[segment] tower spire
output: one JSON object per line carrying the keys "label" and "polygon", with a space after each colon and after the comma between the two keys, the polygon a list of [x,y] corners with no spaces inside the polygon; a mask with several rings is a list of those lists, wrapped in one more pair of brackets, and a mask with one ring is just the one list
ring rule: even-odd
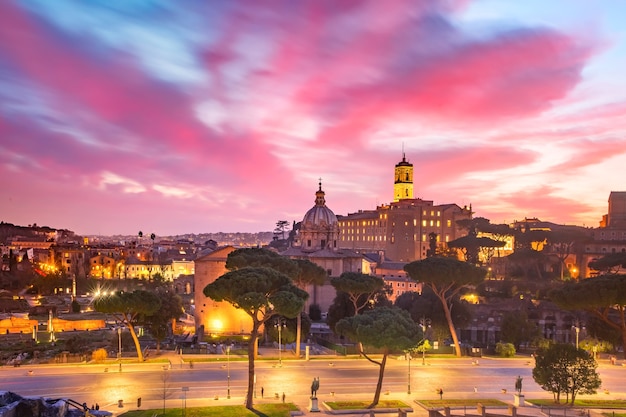
{"label": "tower spire", "polygon": [[394,192],[394,201],[396,202],[405,199],[414,199],[413,180],[413,164],[406,161],[406,157],[404,151],[404,142],[403,144],[402,161],[396,164],[395,169]]}

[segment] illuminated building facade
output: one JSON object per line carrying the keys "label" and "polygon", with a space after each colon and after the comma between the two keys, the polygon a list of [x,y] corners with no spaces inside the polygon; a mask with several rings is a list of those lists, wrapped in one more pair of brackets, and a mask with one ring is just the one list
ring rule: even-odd
{"label": "illuminated building facade", "polygon": [[471,207],[461,207],[455,204],[434,205],[433,201],[414,198],[413,167],[403,155],[402,161],[395,165],[394,180],[394,201],[387,205],[380,205],[374,210],[363,210],[343,216],[338,216],[339,235],[338,248],[349,249],[362,253],[384,251],[387,258],[397,262],[409,262],[426,258],[430,246],[430,234],[435,233],[438,247],[444,247],[447,242],[466,235],[467,231],[457,226],[457,221],[471,218],[472,214]]}
{"label": "illuminated building facade", "polygon": [[[593,237],[589,241],[584,243],[579,257],[576,263],[567,264],[569,268],[576,268],[580,278],[586,278],[594,275],[596,272],[588,268],[588,263],[593,260],[614,253],[626,253],[626,192],[622,192],[612,191],[609,196],[608,203],[608,213],[603,216],[599,227],[593,230]],[[626,268],[623,267],[617,272],[622,273],[626,272]]]}
{"label": "illuminated building facade", "polygon": [[227,302],[216,302],[205,296],[203,292],[204,288],[228,271],[225,266],[228,254],[237,249],[233,246],[225,246],[217,249],[205,255],[199,256],[195,261],[195,289],[194,296],[196,332],[199,336],[203,335],[246,334],[252,330],[252,320],[243,310],[237,309]]}

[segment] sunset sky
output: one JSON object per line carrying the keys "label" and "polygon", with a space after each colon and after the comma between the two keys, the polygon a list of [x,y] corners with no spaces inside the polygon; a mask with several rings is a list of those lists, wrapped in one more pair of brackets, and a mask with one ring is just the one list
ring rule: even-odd
{"label": "sunset sky", "polygon": [[441,204],[472,205],[476,215],[500,224],[534,216],[546,221],[595,227],[607,210],[610,191],[626,191],[626,1],[620,0],[309,0],[197,0],[2,0],[0,10],[0,220],[20,225],[36,223],[86,234],[133,234],[140,230],[162,236],[187,233],[273,231],[277,220],[299,221],[313,204],[320,177],[328,206],[339,216],[393,201],[393,166],[402,159],[402,151],[415,168],[415,196]]}

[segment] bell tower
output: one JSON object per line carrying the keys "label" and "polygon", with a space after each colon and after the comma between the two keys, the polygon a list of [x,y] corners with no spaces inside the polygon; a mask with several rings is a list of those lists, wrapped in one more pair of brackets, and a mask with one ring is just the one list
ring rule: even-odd
{"label": "bell tower", "polygon": [[395,167],[394,194],[394,202],[396,202],[405,199],[414,199],[413,180],[413,164],[406,161],[405,155],[403,151],[402,161],[396,164]]}

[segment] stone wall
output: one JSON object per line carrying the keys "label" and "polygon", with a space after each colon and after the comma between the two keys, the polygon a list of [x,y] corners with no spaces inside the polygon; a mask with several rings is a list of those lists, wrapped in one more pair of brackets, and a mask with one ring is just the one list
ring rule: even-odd
{"label": "stone wall", "polygon": [[38,321],[16,317],[12,317],[0,320],[0,333],[4,334],[11,333],[24,333],[28,334],[33,332],[33,328],[38,325]]}

